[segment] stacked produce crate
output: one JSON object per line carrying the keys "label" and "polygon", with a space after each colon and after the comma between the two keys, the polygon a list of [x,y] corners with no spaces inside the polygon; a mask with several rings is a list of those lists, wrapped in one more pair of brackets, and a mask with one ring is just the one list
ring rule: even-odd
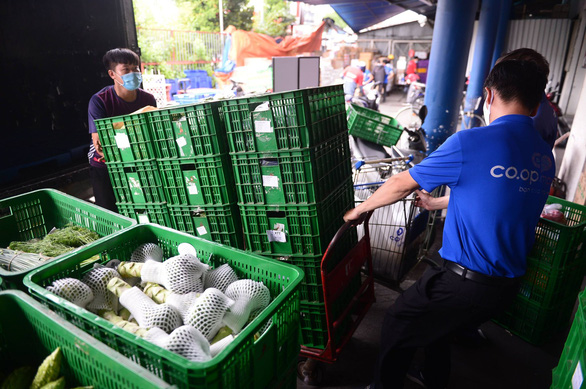
{"label": "stacked produce crate", "polygon": [[[245,236],[248,250],[297,265],[305,271],[305,279],[301,286],[302,333],[304,345],[323,348],[328,340],[320,265],[322,257],[331,239],[343,223],[343,214],[353,207],[353,192],[344,95],[341,86],[330,86],[224,101],[222,106]],[[342,256],[356,243],[355,235],[340,252]],[[351,285],[342,287],[355,288],[361,284],[359,278]],[[340,300],[336,303],[345,306],[347,302]],[[346,293],[351,299],[352,289]]]}
{"label": "stacked produce crate", "polygon": [[551,196],[547,199],[548,204],[560,204],[567,223],[563,224],[541,218],[536,229],[536,241],[527,259],[527,270],[521,281],[519,292],[511,306],[496,321],[530,343],[538,344],[548,340],[550,336],[567,327],[586,269],[586,207]]}
{"label": "stacked produce crate", "polygon": [[151,222],[174,228],[202,238],[240,248],[243,246],[242,229],[233,189],[234,185],[224,126],[220,113],[220,102],[211,102],[97,120],[96,125],[104,150],[110,176],[116,197],[119,212],[142,222]]}
{"label": "stacked produce crate", "polygon": [[579,296],[578,301],[578,309],[576,313],[557,367],[553,370],[552,389],[564,389],[577,388],[581,387],[586,374],[586,293],[584,290]]}

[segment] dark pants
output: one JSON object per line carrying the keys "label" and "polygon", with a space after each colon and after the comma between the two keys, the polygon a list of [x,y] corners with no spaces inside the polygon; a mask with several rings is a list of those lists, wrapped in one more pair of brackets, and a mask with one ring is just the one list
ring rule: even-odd
{"label": "dark pants", "polygon": [[93,166],[90,166],[90,179],[92,184],[95,200],[95,204],[114,212],[118,212],[116,205],[116,201],[107,168],[101,168]]}
{"label": "dark pants", "polygon": [[428,269],[420,279],[402,294],[388,310],[384,319],[381,337],[381,348],[375,372],[374,388],[390,389],[403,388],[403,382],[417,348],[425,347],[425,364],[423,368],[423,375],[429,388],[446,388],[450,373],[450,347],[449,343],[451,334],[466,326],[479,325],[501,312],[512,300],[518,291],[518,280],[500,285],[489,285],[477,282],[461,277],[442,267]]}
{"label": "dark pants", "polygon": [[385,83],[381,83],[377,85],[378,90],[380,95],[382,96],[382,100],[383,102],[386,101],[386,88],[387,84]]}

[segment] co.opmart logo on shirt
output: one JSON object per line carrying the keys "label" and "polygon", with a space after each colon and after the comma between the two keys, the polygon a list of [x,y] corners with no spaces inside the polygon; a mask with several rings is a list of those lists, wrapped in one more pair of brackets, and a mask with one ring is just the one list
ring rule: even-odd
{"label": "co.opmart logo on shirt", "polygon": [[[514,180],[518,180],[526,182],[530,184],[541,181],[545,184],[551,183],[551,178],[541,176],[540,171],[526,168],[520,168],[513,166],[494,165],[490,170],[491,176],[495,178],[504,178]],[[532,158],[533,165],[542,171],[551,169],[553,165],[550,157],[548,156],[535,153]]]}

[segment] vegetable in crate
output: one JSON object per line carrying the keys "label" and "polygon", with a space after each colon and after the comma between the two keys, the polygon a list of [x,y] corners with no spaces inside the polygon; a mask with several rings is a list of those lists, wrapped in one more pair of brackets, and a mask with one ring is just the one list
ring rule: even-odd
{"label": "vegetable in crate", "polygon": [[28,366],[20,367],[9,374],[2,384],[1,389],[28,389],[30,386],[35,376],[35,368]]}
{"label": "vegetable in crate", "polygon": [[94,296],[91,288],[78,279],[72,278],[65,278],[54,281],[51,285],[46,287],[47,290],[83,308],[93,300]]}
{"label": "vegetable in crate", "polygon": [[150,329],[146,335],[145,339],[159,346],[184,357],[191,361],[204,362],[211,360],[210,346],[209,341],[196,329],[190,325],[184,325],[175,329],[169,335],[162,330],[156,327]]}
{"label": "vegetable in crate", "polygon": [[230,284],[226,290],[226,296],[236,302],[225,315],[223,320],[226,325],[232,329],[235,334],[239,333],[248,320],[252,311],[264,309],[270,303],[270,293],[267,287],[261,282],[254,281],[249,279],[243,279]]}
{"label": "vegetable in crate", "polygon": [[45,385],[40,388],[41,389],[65,389],[65,377],[62,377]]}
{"label": "vegetable in crate", "polygon": [[189,324],[196,328],[206,339],[211,340],[216,335],[223,325],[222,321],[226,311],[234,305],[234,301],[219,290],[214,288],[208,288],[201,295],[190,309],[186,317],[187,320],[185,324]]}
{"label": "vegetable in crate", "polygon": [[183,294],[193,292],[203,292],[203,285],[202,276],[209,266],[200,262],[198,258],[190,254],[183,254],[171,258],[162,263],[152,261],[148,261],[144,263],[121,262],[118,268],[118,272],[124,277],[141,277],[143,282],[152,282],[162,285],[168,290],[176,293]]}
{"label": "vegetable in crate", "polygon": [[62,353],[60,347],[57,347],[42,363],[39,367],[30,387],[30,389],[39,389],[48,384],[58,379],[60,370],[61,369]]}
{"label": "vegetable in crate", "polygon": [[113,294],[120,298],[120,303],[129,310],[140,326],[147,329],[158,327],[168,333],[172,331],[183,324],[180,313],[170,305],[165,303],[159,305],[152,300],[137,287],[132,287],[119,278],[115,277],[110,280],[107,287]]}
{"label": "vegetable in crate", "polygon": [[118,298],[109,291],[107,287],[110,280],[116,277],[121,277],[116,270],[98,265],[96,267],[84,275],[82,282],[90,287],[95,298],[85,308],[95,313],[101,310],[110,310],[117,311],[118,305]]}
{"label": "vegetable in crate", "polygon": [[74,249],[93,242],[100,238],[97,233],[76,225],[69,225],[62,229],[55,229],[42,239],[35,239],[27,241],[14,241],[9,244],[9,249],[32,253],[41,254],[50,257],[55,257],[71,251]]}
{"label": "vegetable in crate", "polygon": [[129,321],[120,316],[116,315],[114,311],[101,311],[100,316],[105,319],[121,328],[138,336],[143,337],[147,334],[148,330],[138,326],[137,324]]}
{"label": "vegetable in crate", "polygon": [[200,293],[192,292],[184,294],[179,294],[171,292],[154,283],[147,283],[143,291],[149,297],[154,301],[159,304],[167,303],[173,307],[178,311],[185,322],[187,313],[196,300],[201,295]]}
{"label": "vegetable in crate", "polygon": [[136,248],[131,255],[130,260],[132,262],[136,262],[143,263],[148,260],[152,260],[158,262],[163,262],[163,252],[161,248],[157,244],[153,243],[145,243]]}
{"label": "vegetable in crate", "polygon": [[225,293],[227,287],[234,282],[238,280],[237,276],[233,269],[227,264],[223,264],[217,268],[210,270],[205,274],[204,281],[204,289],[212,287],[220,290]]}

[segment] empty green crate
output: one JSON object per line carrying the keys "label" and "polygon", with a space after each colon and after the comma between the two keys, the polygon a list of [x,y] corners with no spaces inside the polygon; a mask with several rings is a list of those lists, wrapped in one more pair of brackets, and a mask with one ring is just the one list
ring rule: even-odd
{"label": "empty green crate", "polygon": [[121,214],[134,219],[141,223],[153,223],[168,227],[173,227],[174,225],[169,213],[168,205],[164,203],[145,203],[141,204],[127,203],[117,203],[118,212]]}
{"label": "empty green crate", "polygon": [[172,387],[132,361],[98,341],[66,321],[22,292],[16,291],[7,291],[0,294],[0,371],[7,374],[17,368],[24,366],[38,367],[46,357],[58,347],[62,350],[62,367],[59,375],[66,378],[66,387],[71,388],[80,385],[98,388],[126,388],[130,389],[165,388]]}
{"label": "empty green crate", "polygon": [[572,313],[575,301],[575,297],[560,301],[559,300],[557,306],[545,308],[521,295],[517,295],[511,305],[501,314],[494,320],[499,324],[513,333],[530,343],[538,345],[550,339],[553,335],[567,327]]}
{"label": "empty green crate", "polygon": [[108,171],[117,202],[126,203],[156,203],[165,202],[165,195],[156,161],[156,160],[137,161],[130,163],[107,163]]}
{"label": "empty green crate", "polygon": [[347,130],[343,87],[340,85],[310,88],[293,91],[243,98],[226,100],[222,102],[222,110],[231,153],[277,151],[312,147]]}
{"label": "empty green crate", "polygon": [[221,154],[228,151],[226,135],[220,112],[220,101],[203,103],[153,111],[148,113],[152,129],[157,154],[157,158],[191,158]]}
{"label": "empty green crate", "polygon": [[[102,237],[112,234],[137,223],[133,220],[69,195],[53,189],[43,189],[0,200],[0,247],[8,247],[11,241],[25,241],[37,238],[43,238],[54,228],[62,228],[70,224],[78,225],[95,232]],[[27,271],[10,271],[0,266],[0,275],[5,289],[22,289],[22,280]]]}
{"label": "empty green crate", "polygon": [[237,248],[243,248],[242,224],[237,204],[226,204],[228,205],[204,206],[181,206],[169,205],[169,211],[175,229],[182,231],[207,240],[213,241]]}
{"label": "empty green crate", "polygon": [[[25,282],[31,294],[67,320],[139,364],[169,383],[181,388],[263,388],[280,379],[292,360],[299,353],[299,309],[298,286],[303,277],[302,271],[295,267],[250,253],[194,237],[188,234],[152,224],[136,225],[85,250],[77,251],[50,266],[45,266],[28,275]],[[240,277],[264,282],[271,294],[271,302],[238,336],[231,344],[213,359],[207,362],[192,362],[142,339],[71,303],[44,289],[55,280],[65,277],[82,278],[94,265],[81,265],[84,260],[95,255],[100,255],[99,263],[105,264],[112,259],[128,260],[135,248],[144,243],[157,243],[162,249],[166,259],[178,254],[177,248],[180,243],[188,243],[195,247],[199,259],[215,268],[227,262]],[[260,338],[255,339],[255,335],[270,321],[272,323]]]}
{"label": "empty green crate", "polygon": [[95,120],[96,129],[102,146],[106,162],[131,162],[156,158],[153,139],[148,119],[148,113],[138,113]]}
{"label": "empty green crate", "polygon": [[536,303],[545,308],[553,307],[557,305],[559,301],[570,299],[575,299],[580,289],[581,284],[584,277],[584,267],[581,263],[559,269],[552,268],[548,263],[528,258],[527,261],[527,269],[525,274],[520,281],[519,294]]}
{"label": "empty green crate", "polygon": [[[327,346],[328,338],[328,322],[326,316],[326,309],[324,303],[305,301],[301,301],[300,305],[302,345],[313,348],[323,349]],[[356,294],[360,288],[361,282],[361,274],[359,271],[356,276],[346,285],[339,287],[344,287],[344,291],[340,295],[336,301],[330,303],[331,309],[329,320],[332,324],[338,320],[352,299]],[[336,344],[340,344],[345,335],[352,329],[352,314],[349,314],[331,336]]]}
{"label": "empty green crate", "polygon": [[303,204],[319,202],[324,199],[342,183],[351,177],[351,170],[350,153],[347,136],[343,134],[312,148],[299,150],[282,151],[271,153],[255,153],[235,154],[231,155],[239,203],[246,204]]}
{"label": "empty green crate", "polygon": [[228,154],[215,156],[187,159],[172,160],[162,159],[158,160],[160,174],[168,205],[218,205],[234,203],[237,199],[234,189],[234,178]]}
{"label": "empty green crate", "polygon": [[343,217],[346,212],[353,207],[354,201],[351,181],[348,181],[348,185],[341,186],[320,203],[304,205],[253,205],[239,204],[246,241],[246,246],[248,250],[265,254],[312,255],[323,254],[333,236],[344,222]]}
{"label": "empty green crate", "polygon": [[355,104],[351,104],[348,109],[348,114],[347,118],[348,122],[349,134],[378,144],[390,147],[396,145],[402,134],[403,130],[396,119],[373,110],[359,106]]}
{"label": "empty green crate", "polygon": [[584,258],[586,258],[586,206],[576,204],[550,195],[546,203],[551,204],[556,203],[562,205],[562,212],[565,216],[567,220],[567,226],[541,217],[536,229],[535,243],[529,255],[529,257],[539,260],[555,269],[559,269],[581,263],[585,266]]}

